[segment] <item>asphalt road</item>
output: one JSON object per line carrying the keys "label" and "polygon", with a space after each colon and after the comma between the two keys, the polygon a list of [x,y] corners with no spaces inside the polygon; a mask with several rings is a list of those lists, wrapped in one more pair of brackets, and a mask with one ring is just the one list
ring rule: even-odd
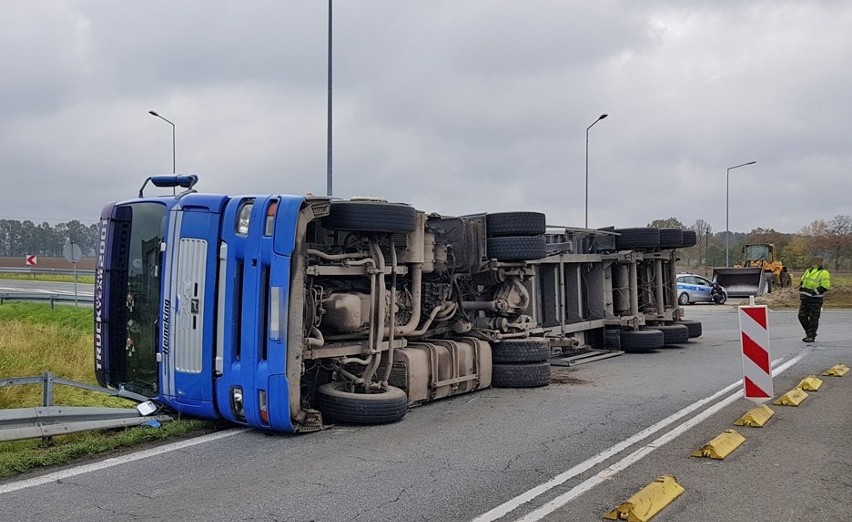
{"label": "asphalt road", "polygon": [[[738,314],[735,306],[687,306],[687,318],[703,321],[704,335],[686,345],[643,354],[630,354],[569,368],[554,368],[552,386],[531,390],[491,389],[413,408],[401,423],[374,427],[342,427],[295,437],[238,429],[193,445],[178,443],[89,464],[88,468],[71,467],[0,483],[0,520],[245,520],[344,521],[475,520],[545,520],[596,520],[660,475],[673,473],[686,491],[653,520],[751,521],[843,519],[849,511],[844,502],[852,497],[851,435],[852,372],[841,378],[825,377],[825,384],[798,408],[773,406],[776,415],[765,428],[738,428],[748,441],[723,462],[689,457],[690,453],[733,424],[753,404],[735,396],[742,369],[738,335]],[[770,313],[772,359],[786,370],[775,378],[776,395],[794,386],[800,379],[841,362],[852,367],[852,311],[825,311],[817,344],[805,346],[793,311]]]}
{"label": "asphalt road", "polygon": [[[12,293],[43,294],[48,295],[57,294],[74,296],[74,282],[54,282],[34,280],[0,279],[0,293]],[[89,283],[78,283],[77,288],[78,296],[86,296],[90,298],[93,296],[93,284]]]}

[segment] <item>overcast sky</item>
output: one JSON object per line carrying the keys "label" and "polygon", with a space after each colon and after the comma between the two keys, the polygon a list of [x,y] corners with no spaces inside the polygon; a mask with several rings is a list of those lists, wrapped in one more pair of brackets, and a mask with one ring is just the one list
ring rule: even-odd
{"label": "overcast sky", "polygon": [[[610,115],[589,130],[589,226],[641,227],[655,219],[676,217],[688,226],[703,218],[715,232],[725,231],[726,168],[751,161],[758,163],[730,171],[730,230],[743,233],[758,227],[794,232],[816,220],[852,214],[852,58],[852,1],[584,1],[346,0],[333,4],[333,196],[380,196],[446,215],[505,210],[545,211],[551,225],[584,226],[586,129],[603,113]],[[133,198],[146,177],[172,171],[172,127],[147,113],[153,109],[176,124],[176,171],[197,174],[201,192],[326,194],[327,70],[328,1],[66,1],[4,0],[0,4],[0,177],[0,219],[94,222],[105,202]]]}

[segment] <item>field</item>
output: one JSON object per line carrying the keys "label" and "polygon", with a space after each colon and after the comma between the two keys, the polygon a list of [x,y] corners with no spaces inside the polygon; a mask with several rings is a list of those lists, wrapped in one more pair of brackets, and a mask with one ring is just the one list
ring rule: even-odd
{"label": "field", "polygon": [[[19,377],[40,375],[44,370],[49,370],[59,377],[96,385],[93,371],[92,310],[62,306],[52,309],[45,304],[8,303],[0,306],[0,377]],[[41,467],[63,463],[79,458],[88,457],[142,442],[187,434],[199,430],[213,429],[213,425],[207,422],[181,420],[163,424],[161,428],[141,427],[100,432],[93,432],[57,437],[47,446],[40,439],[0,443],[0,477],[6,477]],[[132,402],[93,392],[57,385],[55,389],[55,404],[77,406],[134,407]],[[0,409],[41,406],[41,386],[0,387]]]}

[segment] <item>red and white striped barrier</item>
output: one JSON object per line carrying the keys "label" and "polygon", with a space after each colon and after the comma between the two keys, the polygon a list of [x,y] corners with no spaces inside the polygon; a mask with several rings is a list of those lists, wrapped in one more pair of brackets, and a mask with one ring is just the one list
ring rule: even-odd
{"label": "red and white striped barrier", "polygon": [[773,391],[770,350],[770,339],[768,327],[768,307],[764,305],[739,306],[740,337],[742,350],[744,393],[744,397],[757,403],[765,402],[773,397]]}

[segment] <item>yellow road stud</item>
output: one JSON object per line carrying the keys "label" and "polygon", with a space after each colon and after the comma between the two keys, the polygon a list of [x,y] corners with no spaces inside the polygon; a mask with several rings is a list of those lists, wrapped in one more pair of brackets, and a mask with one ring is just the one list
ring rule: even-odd
{"label": "yellow road stud", "polygon": [[843,364],[838,364],[829,369],[822,374],[825,376],[835,376],[839,377],[844,375],[850,370],[847,366]]}
{"label": "yellow road stud", "polygon": [[739,426],[762,427],[765,425],[774,414],[773,410],[765,404],[754,408],[746,413],[744,416],[737,420],[734,424]]}
{"label": "yellow road stud", "polygon": [[733,429],[723,431],[723,433],[715,437],[700,449],[692,453],[692,456],[701,458],[706,457],[717,460],[722,460],[744,443],[746,439]]}
{"label": "yellow road stud", "polygon": [[805,391],[817,391],[822,385],[823,381],[814,375],[811,375],[801,381],[796,387]]}
{"label": "yellow road stud", "polygon": [[663,475],[633,495],[626,501],[613,510],[603,515],[604,520],[626,520],[630,522],[646,522],[659,512],[685,491],[683,487],[678,484],[675,477],[671,475]]}
{"label": "yellow road stud", "polygon": [[777,405],[797,406],[807,398],[808,394],[803,390],[799,388],[794,388],[783,395],[773,403]]}

